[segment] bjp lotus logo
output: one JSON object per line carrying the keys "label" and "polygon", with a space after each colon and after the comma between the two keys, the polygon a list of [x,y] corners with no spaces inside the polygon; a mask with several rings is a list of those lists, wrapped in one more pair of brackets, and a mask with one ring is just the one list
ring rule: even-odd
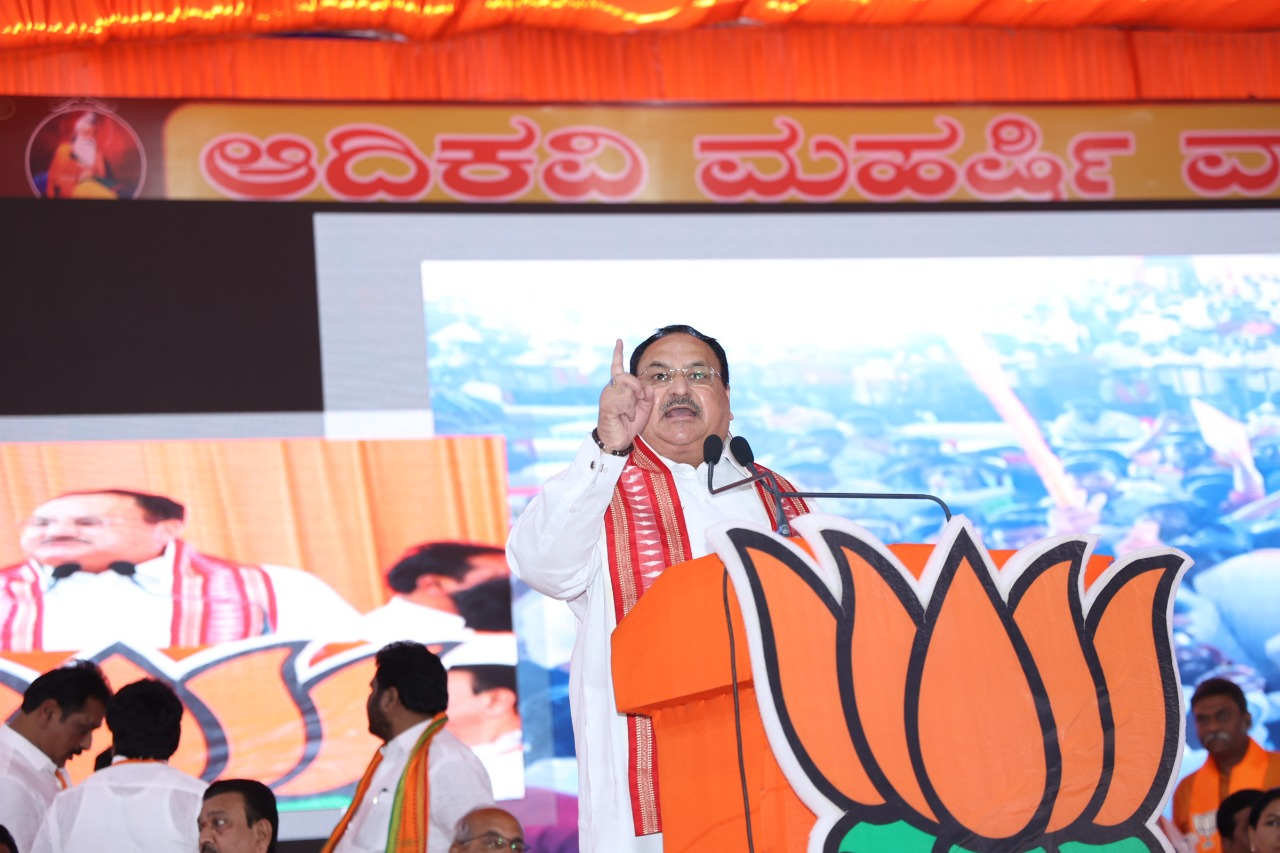
{"label": "bjp lotus logo", "polygon": [[1112,564],[1086,586],[1091,543],[1082,537],[1045,540],[1015,554],[998,570],[965,519],[952,520],[918,576],[866,530],[830,515],[809,515],[795,523],[817,557],[770,533],[726,524],[712,533],[711,542],[732,576],[748,633],[756,689],[771,747],[795,791],[818,816],[808,847],[809,853],[994,853],[1164,850],[1152,826],[1174,777],[1182,742],[1180,695],[1169,630],[1174,589],[1187,560],[1179,551],[1149,548]]}

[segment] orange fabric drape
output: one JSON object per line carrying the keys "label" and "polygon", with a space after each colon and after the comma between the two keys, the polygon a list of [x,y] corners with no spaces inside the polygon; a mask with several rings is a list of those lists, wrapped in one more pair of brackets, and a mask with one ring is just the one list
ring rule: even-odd
{"label": "orange fabric drape", "polygon": [[549,101],[937,102],[958,101],[1097,101],[1280,98],[1280,33],[1159,32],[1103,29],[1031,30],[955,27],[858,28],[833,26],[792,26],[645,32],[621,35],[528,29],[495,30],[425,43],[315,39],[238,38],[107,43],[97,46],[23,48],[0,51],[0,91],[13,95],[350,100]]}
{"label": "orange fabric drape", "polygon": [[241,561],[299,567],[319,576],[362,612],[385,602],[384,572],[407,547],[426,541],[450,539],[501,545],[506,539],[506,478],[503,445],[500,439],[464,437],[411,441],[361,441],[277,440],[0,444],[0,528],[12,532],[0,539],[0,566],[22,561],[17,534],[21,522],[42,502],[65,491],[117,488],[163,494],[187,506],[187,525],[183,538],[203,552]]}
{"label": "orange fabric drape", "polygon": [[179,39],[256,35],[367,31],[393,35],[409,41],[427,41],[507,27],[566,30],[617,35],[636,31],[681,30],[740,21],[774,26],[798,24],[867,27],[923,26],[1068,29],[1096,27],[1163,28],[1187,30],[1264,30],[1280,28],[1280,5],[1264,0],[1059,0],[811,0],[561,0],[347,0],[240,0],[234,3],[203,0],[61,0],[49,3],[0,0],[0,47],[16,47],[138,40]]}

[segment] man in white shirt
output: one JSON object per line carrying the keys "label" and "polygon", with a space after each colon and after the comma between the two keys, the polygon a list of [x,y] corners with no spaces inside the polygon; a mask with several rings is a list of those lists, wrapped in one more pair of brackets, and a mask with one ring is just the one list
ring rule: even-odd
{"label": "man in white shirt", "polygon": [[[704,530],[718,521],[741,520],[772,527],[775,506],[757,483],[710,495],[703,446],[709,435],[726,441],[730,422],[729,367],[720,343],[686,325],[663,327],[633,350],[629,371],[623,366],[623,342],[616,341],[609,384],[601,392],[597,425],[568,468],[550,480],[517,520],[507,546],[511,571],[539,592],[568,602],[577,620],[578,632],[571,661],[570,696],[579,769],[579,842],[584,853],[658,853],[662,845],[656,771],[631,757],[655,754],[648,717],[619,714],[614,696],[610,636],[617,623],[666,567],[709,553]],[[724,449],[714,470],[716,486],[735,482],[749,475]],[[784,500],[783,509],[788,518],[808,510],[801,501]]]}
{"label": "man in white shirt", "polygon": [[167,764],[180,743],[183,704],[169,686],[157,680],[141,680],[119,689],[107,710],[106,721],[113,736],[113,763],[55,798],[30,849],[31,853],[67,853],[100,848],[108,838],[112,847],[121,850],[146,850],[150,853],[190,853],[197,845],[196,821],[206,783]]}
{"label": "man in white shirt", "polygon": [[397,850],[448,853],[457,821],[473,809],[493,804],[491,786],[483,765],[464,743],[445,730],[448,696],[446,672],[438,657],[421,644],[405,641],[384,646],[376,655],[376,669],[366,706],[370,732],[384,741],[358,786],[353,801],[324,848],[324,853],[381,853],[393,845]]}
{"label": "man in white shirt", "polygon": [[8,828],[21,851],[30,850],[43,817],[58,793],[69,786],[69,780],[62,768],[68,760],[91,747],[93,731],[101,725],[112,694],[99,668],[88,661],[74,661],[69,664],[38,676],[26,689],[20,710],[9,724],[0,724],[0,824]]}
{"label": "man in white shirt", "polygon": [[20,540],[27,561],[0,570],[0,651],[78,650],[118,641],[145,648],[192,647],[262,636],[278,636],[285,639],[357,639],[359,613],[319,578],[297,569],[242,563],[198,552],[181,538],[185,525],[185,506],[166,497],[123,490],[66,493],[41,505],[25,523]]}

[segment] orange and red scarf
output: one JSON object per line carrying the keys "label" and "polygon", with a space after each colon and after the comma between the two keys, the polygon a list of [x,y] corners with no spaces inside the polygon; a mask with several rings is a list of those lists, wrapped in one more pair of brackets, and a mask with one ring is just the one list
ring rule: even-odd
{"label": "orange and red scarf", "polygon": [[[614,490],[612,499],[604,518],[616,619],[620,622],[666,568],[691,558],[690,539],[673,476],[658,456],[639,438]],[[662,832],[658,800],[658,768],[651,720],[648,716],[628,714],[629,781],[636,836]],[[783,498],[783,512],[789,520],[810,511],[802,498]],[[773,526],[777,523],[775,503],[758,481],[754,486]],[[780,476],[778,482],[786,492],[797,490]]]}
{"label": "orange and red scarf", "polygon": [[[408,762],[396,789],[389,826],[386,853],[422,853],[426,852],[429,830],[429,752],[431,739],[447,724],[447,716],[442,712],[432,719],[411,749]],[[364,800],[376,769],[383,759],[380,749],[371,761],[358,785],[351,804],[320,853],[332,853]]]}

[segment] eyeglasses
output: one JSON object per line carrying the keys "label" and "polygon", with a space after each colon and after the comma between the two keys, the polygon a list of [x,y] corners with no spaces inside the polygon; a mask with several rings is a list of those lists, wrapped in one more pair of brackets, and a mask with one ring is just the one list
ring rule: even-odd
{"label": "eyeglasses", "polygon": [[85,530],[91,530],[128,524],[133,520],[124,518],[91,516],[77,517],[46,517],[34,516],[21,523],[23,527],[33,529],[44,529],[58,524],[62,524]]}
{"label": "eyeglasses", "polygon": [[651,386],[660,386],[670,384],[674,379],[676,373],[683,373],[688,384],[698,386],[710,386],[722,376],[720,372],[707,367],[689,367],[687,368],[669,368],[640,374],[639,378]]}
{"label": "eyeglasses", "polygon": [[509,840],[495,832],[487,832],[482,835],[464,839],[458,839],[456,843],[464,846],[476,841],[481,842],[481,848],[485,850],[510,850],[514,853],[529,853],[533,849],[520,840]]}

